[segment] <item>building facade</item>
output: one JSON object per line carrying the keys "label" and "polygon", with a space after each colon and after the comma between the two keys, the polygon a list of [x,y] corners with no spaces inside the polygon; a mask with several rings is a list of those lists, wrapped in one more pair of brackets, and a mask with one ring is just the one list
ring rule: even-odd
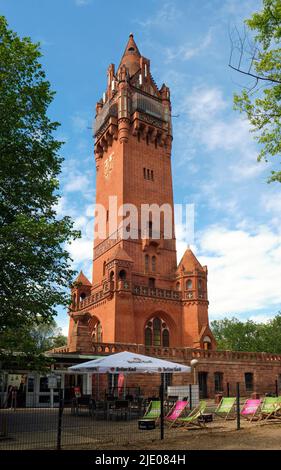
{"label": "building facade", "polygon": [[[170,91],[165,84],[158,88],[150,72],[150,61],[141,55],[131,33],[117,71],[112,63],[108,68],[106,89],[101,100],[97,102],[94,129],[95,142],[94,149],[96,169],[96,203],[99,210],[95,219],[103,222],[96,232],[93,251],[93,274],[91,282],[81,271],[72,288],[72,303],[69,310],[69,328],[68,345],[63,352],[82,354],[107,354],[123,350],[129,350],[168,358],[187,363],[194,358],[198,359],[197,373],[202,396],[212,396],[215,392],[224,391],[238,381],[242,384],[242,393],[256,390],[260,392],[273,391],[280,382],[281,372],[281,357],[277,355],[216,351],[216,343],[208,322],[207,267],[201,265],[191,250],[187,249],[179,264],[177,264],[174,223],[173,194],[171,167],[172,133]],[[143,223],[143,208],[154,204],[163,209],[156,214],[148,209]],[[168,212],[170,236],[166,236],[166,208]],[[126,217],[133,204],[135,211],[134,219]],[[183,380],[178,376],[175,381]]]}

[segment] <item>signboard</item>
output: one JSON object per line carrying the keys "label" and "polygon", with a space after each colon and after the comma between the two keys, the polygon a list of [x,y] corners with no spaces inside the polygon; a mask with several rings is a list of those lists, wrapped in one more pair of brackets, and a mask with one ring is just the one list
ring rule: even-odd
{"label": "signboard", "polygon": [[51,389],[57,388],[58,384],[57,376],[53,375],[49,375],[48,378],[48,388]]}
{"label": "signboard", "polygon": [[7,384],[8,388],[10,386],[14,387],[19,388],[22,380],[22,376],[18,374],[8,374],[8,380]]}

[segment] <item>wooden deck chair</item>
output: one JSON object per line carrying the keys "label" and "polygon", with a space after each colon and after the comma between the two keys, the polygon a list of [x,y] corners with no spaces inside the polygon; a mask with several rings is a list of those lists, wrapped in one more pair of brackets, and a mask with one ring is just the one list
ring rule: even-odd
{"label": "wooden deck chair", "polygon": [[279,421],[281,417],[279,413],[280,413],[281,407],[281,401],[278,400],[278,397],[265,397],[263,401],[260,409],[260,413],[258,419],[259,421],[263,420],[266,421],[269,419],[279,419]]}
{"label": "wooden deck chair", "polygon": [[156,423],[159,421],[161,413],[161,402],[157,400],[152,400],[149,404],[143,417],[142,418],[143,420],[148,419],[155,420],[155,424]]}
{"label": "wooden deck chair", "polygon": [[214,413],[219,417],[224,419],[227,420],[231,414],[232,413],[233,413],[236,401],[236,398],[234,397],[224,397],[220,402],[217,407]]}
{"label": "wooden deck chair", "polygon": [[199,405],[191,411],[191,412],[188,416],[183,418],[179,418],[176,420],[176,424],[185,428],[193,427],[196,426],[200,428],[206,428],[206,426],[204,422],[200,420],[200,419],[203,414],[205,410],[207,405],[206,401],[200,401]]}
{"label": "wooden deck chair", "polygon": [[176,420],[182,415],[188,404],[188,401],[184,400],[177,400],[175,404],[164,418],[164,422],[169,426],[169,428],[176,424]]}
{"label": "wooden deck chair", "polygon": [[246,419],[250,421],[250,422],[257,417],[261,404],[261,400],[259,399],[247,399],[244,404],[240,412],[241,416]]}

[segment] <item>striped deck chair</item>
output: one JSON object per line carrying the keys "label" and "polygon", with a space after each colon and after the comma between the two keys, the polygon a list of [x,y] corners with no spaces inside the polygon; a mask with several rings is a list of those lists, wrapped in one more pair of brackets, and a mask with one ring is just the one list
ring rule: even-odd
{"label": "striped deck chair", "polygon": [[160,401],[152,400],[149,404],[143,417],[142,418],[143,420],[148,419],[155,420],[155,424],[156,423],[159,421],[161,413],[161,403]]}
{"label": "striped deck chair", "polygon": [[176,424],[185,428],[187,428],[197,426],[201,428],[206,428],[206,426],[204,422],[200,420],[200,418],[204,412],[206,408],[207,404],[206,401],[200,401],[199,405],[191,411],[191,412],[188,416],[183,418],[179,418],[176,420]]}
{"label": "striped deck chair", "polygon": [[260,409],[260,413],[258,419],[259,421],[263,420],[266,421],[269,419],[280,419],[281,401],[281,400],[277,399],[280,397],[265,397],[262,404]]}
{"label": "striped deck chair", "polygon": [[240,413],[242,417],[250,421],[250,422],[257,417],[261,404],[261,400],[259,399],[247,399],[244,404],[242,408]]}
{"label": "striped deck chair", "polygon": [[168,424],[169,428],[176,424],[176,420],[182,415],[188,404],[188,401],[184,400],[177,400],[177,401],[165,417],[164,420],[165,423]]}
{"label": "striped deck chair", "polygon": [[236,398],[234,397],[224,397],[220,402],[217,407],[214,413],[219,417],[223,418],[223,419],[227,420],[232,413],[233,413],[236,401]]}

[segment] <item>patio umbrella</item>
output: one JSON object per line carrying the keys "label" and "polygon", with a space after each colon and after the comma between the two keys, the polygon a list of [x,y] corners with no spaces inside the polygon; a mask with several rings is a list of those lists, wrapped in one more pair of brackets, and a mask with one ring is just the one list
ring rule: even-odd
{"label": "patio umbrella", "polygon": [[164,439],[164,373],[190,373],[191,369],[190,367],[177,363],[139,354],[134,353],[127,351],[114,354],[73,366],[68,368],[74,372],[102,373],[121,374],[144,373],[142,374],[161,373],[161,378],[160,399],[161,401],[161,420],[160,418],[161,439]]}
{"label": "patio umbrella", "polygon": [[164,360],[157,358],[134,353],[127,351],[114,354],[69,367],[73,372],[104,373],[118,374],[123,373],[127,374],[130,373],[190,373],[191,368],[182,364]]}

